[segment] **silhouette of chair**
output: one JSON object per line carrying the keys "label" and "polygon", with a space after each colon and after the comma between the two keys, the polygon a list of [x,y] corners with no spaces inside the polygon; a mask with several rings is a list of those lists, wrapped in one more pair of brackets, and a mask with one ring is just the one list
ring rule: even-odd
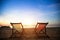
{"label": "silhouette of chair", "polygon": [[46,27],[48,23],[37,23],[36,27],[35,28],[35,33],[37,34],[38,38],[44,38],[44,40],[47,38],[49,38],[49,37],[46,32]]}
{"label": "silhouette of chair", "polygon": [[12,27],[12,36],[10,37],[21,37],[23,33],[23,27],[22,23],[10,23]]}

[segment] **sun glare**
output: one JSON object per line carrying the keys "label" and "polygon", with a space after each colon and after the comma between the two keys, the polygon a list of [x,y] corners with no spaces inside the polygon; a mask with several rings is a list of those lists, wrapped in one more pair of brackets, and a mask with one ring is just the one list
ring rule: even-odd
{"label": "sun glare", "polygon": [[26,19],[25,19],[22,21],[23,25],[33,25],[34,24],[34,20],[32,19],[28,19],[30,18]]}

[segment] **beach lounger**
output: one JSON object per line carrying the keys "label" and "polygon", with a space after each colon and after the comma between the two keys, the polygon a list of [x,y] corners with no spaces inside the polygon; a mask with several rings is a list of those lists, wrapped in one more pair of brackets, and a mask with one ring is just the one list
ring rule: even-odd
{"label": "beach lounger", "polygon": [[36,27],[35,28],[35,33],[37,34],[38,38],[44,38],[44,39],[45,40],[45,38],[48,38],[49,38],[49,37],[46,32],[46,27],[48,23],[37,23]]}
{"label": "beach lounger", "polygon": [[23,27],[22,23],[10,23],[12,27],[12,36],[10,37],[21,37],[23,33]]}

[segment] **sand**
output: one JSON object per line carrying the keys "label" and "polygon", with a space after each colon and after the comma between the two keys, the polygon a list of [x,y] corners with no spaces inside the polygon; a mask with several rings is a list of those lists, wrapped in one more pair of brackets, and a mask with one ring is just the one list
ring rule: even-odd
{"label": "sand", "polygon": [[10,38],[0,38],[0,40],[59,40],[60,38],[60,27],[53,27],[55,28],[51,27],[53,28],[46,28],[46,32],[49,37],[49,38],[46,37],[45,39],[44,37],[42,38],[38,37],[35,32],[34,29],[35,28],[24,28],[24,31],[21,37],[16,37],[12,38],[14,37]]}

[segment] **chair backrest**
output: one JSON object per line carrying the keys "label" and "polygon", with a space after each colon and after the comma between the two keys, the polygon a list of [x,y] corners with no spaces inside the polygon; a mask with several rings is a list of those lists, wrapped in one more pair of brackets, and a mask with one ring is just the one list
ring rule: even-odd
{"label": "chair backrest", "polygon": [[13,29],[18,30],[16,31],[21,32],[23,28],[23,27],[22,23],[9,23],[11,24]]}
{"label": "chair backrest", "polygon": [[37,23],[36,27],[34,28],[38,31],[46,31],[46,27],[48,23]]}

